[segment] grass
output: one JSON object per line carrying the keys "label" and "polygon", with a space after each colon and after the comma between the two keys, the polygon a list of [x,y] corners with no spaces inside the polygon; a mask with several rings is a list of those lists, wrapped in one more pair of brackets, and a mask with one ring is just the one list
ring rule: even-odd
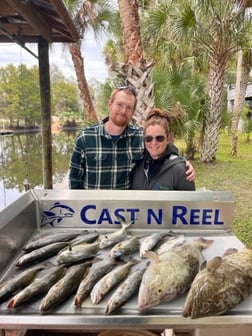
{"label": "grass", "polygon": [[[232,227],[233,233],[247,246],[252,248],[252,140],[248,142],[245,134],[239,134],[238,153],[237,157],[233,157],[230,155],[231,147],[231,136],[226,134],[221,134],[215,162],[210,164],[203,163],[197,158],[192,163],[196,171],[196,188],[199,189],[203,188],[212,190],[227,191],[231,191],[235,198],[235,206]],[[178,147],[182,150],[180,144],[178,143]]]}

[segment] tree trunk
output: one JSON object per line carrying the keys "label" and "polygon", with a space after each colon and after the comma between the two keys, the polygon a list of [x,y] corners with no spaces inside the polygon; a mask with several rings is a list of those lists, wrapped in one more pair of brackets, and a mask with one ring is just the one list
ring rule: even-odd
{"label": "tree trunk", "polygon": [[153,85],[150,73],[152,65],[152,61],[148,64],[144,59],[140,30],[139,11],[138,0],[118,0],[119,10],[121,20],[122,28],[123,44],[125,64],[121,65],[118,64],[115,68],[116,72],[122,80],[124,84],[133,86],[136,90],[138,95],[138,101],[135,114],[135,120],[138,124],[142,124],[145,116],[154,105],[154,94]]}
{"label": "tree trunk", "polygon": [[237,156],[238,150],[238,133],[237,135],[238,129],[239,121],[241,117],[244,104],[246,95],[247,86],[249,79],[251,66],[252,62],[252,58],[251,51],[245,56],[243,51],[241,49],[238,54],[237,67],[237,71],[235,91],[235,95],[233,112],[232,116],[231,129],[232,136],[231,143],[231,156]]}
{"label": "tree trunk", "polygon": [[236,83],[235,90],[235,95],[232,120],[231,127],[231,129],[232,133],[236,133],[238,129],[239,120],[241,116],[241,114],[244,104],[245,99],[248,80],[249,80],[250,66],[245,62],[243,52],[241,49],[238,54],[237,67]]}
{"label": "tree trunk", "polygon": [[70,53],[72,58],[77,79],[78,86],[80,94],[81,100],[82,100],[84,113],[86,114],[86,119],[91,121],[95,121],[95,123],[98,119],[96,114],[91,96],[89,90],[88,85],[85,74],[84,66],[84,62],[83,58],[81,54],[80,45],[79,43],[71,43],[73,44],[68,44]]}
{"label": "tree trunk", "polygon": [[203,129],[203,135],[201,157],[201,162],[213,162],[218,148],[219,136],[221,121],[222,114],[225,102],[224,99],[224,79],[226,64],[226,57],[218,58],[212,57],[210,61],[209,81],[209,89],[208,93],[209,101],[208,108],[206,112]]}

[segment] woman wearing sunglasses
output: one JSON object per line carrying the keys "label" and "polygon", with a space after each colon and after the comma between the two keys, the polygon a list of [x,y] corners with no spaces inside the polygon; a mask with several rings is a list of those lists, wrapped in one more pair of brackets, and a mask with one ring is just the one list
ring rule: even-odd
{"label": "woman wearing sunglasses", "polygon": [[144,158],[136,166],[133,173],[132,189],[144,190],[195,190],[195,183],[186,179],[186,160],[178,155],[176,148],[172,143],[171,121],[167,113],[157,108],[153,108],[149,113],[146,119],[144,130],[144,140],[146,152]]}

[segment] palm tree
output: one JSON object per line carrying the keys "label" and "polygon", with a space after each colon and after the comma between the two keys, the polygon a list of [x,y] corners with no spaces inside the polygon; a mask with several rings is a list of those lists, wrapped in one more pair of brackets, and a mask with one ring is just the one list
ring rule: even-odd
{"label": "palm tree", "polygon": [[231,144],[231,156],[237,156],[238,152],[238,129],[239,121],[241,117],[245,101],[247,86],[249,80],[252,63],[252,54],[251,49],[247,51],[248,52],[241,50],[238,52],[237,69],[234,104],[231,125],[231,131],[232,135]]}
{"label": "palm tree", "polygon": [[122,64],[117,63],[114,67],[114,70],[118,75],[122,82],[135,88],[138,94],[138,103],[136,109],[135,116],[137,123],[141,124],[146,114],[154,106],[154,93],[152,80],[150,74],[152,66],[152,62],[148,63],[145,59],[142,45],[140,29],[139,4],[139,1],[135,0],[118,0],[119,10],[121,22],[124,59]]}
{"label": "palm tree", "polygon": [[201,150],[201,161],[206,162],[210,162],[214,161],[218,146],[222,115],[225,103],[224,97],[225,91],[224,81],[226,68],[229,60],[232,55],[247,44],[250,38],[248,33],[252,22],[243,16],[243,7],[233,1],[199,0],[190,1],[183,1],[183,7],[178,11],[174,6],[170,15],[171,19],[168,25],[168,31],[171,37],[179,43],[191,43],[192,49],[198,53],[206,53],[208,64],[208,70],[207,89],[208,105],[204,119]]}
{"label": "palm tree", "polygon": [[83,104],[84,113],[86,114],[86,119],[93,121],[97,121],[98,119],[90,92],[85,74],[84,58],[83,58],[81,49],[84,41],[85,41],[85,35],[88,29],[92,29],[96,36],[106,32],[106,23],[113,22],[113,17],[115,14],[114,5],[110,1],[104,0],[87,1],[85,0],[67,0],[67,5],[72,14],[75,18],[75,23],[80,35],[80,40],[76,43],[68,44],[69,49],[73,62],[80,94]]}
{"label": "palm tree", "polygon": [[[231,132],[232,136],[231,143],[231,155],[236,156],[238,152],[238,127],[239,121],[241,117],[244,105],[246,95],[247,85],[249,80],[250,72],[252,65],[252,50],[251,48],[247,50],[239,50],[237,60],[237,71],[236,76],[235,95],[233,112],[231,126]],[[252,0],[243,0],[241,4],[244,9],[244,15],[250,15],[250,12],[245,10],[252,5]]]}

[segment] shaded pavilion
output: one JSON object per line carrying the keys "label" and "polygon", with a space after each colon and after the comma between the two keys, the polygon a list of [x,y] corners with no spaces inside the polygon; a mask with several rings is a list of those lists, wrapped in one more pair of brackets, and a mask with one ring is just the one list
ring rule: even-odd
{"label": "shaded pavilion", "polygon": [[[79,35],[75,26],[62,0],[1,0],[0,9],[0,43],[16,43],[38,59],[40,88],[41,106],[42,143],[43,153],[43,184],[45,189],[53,189],[52,172],[52,144],[51,121],[51,102],[49,60],[49,44],[54,42],[63,43],[74,43],[78,41]],[[26,43],[37,43],[38,51],[37,55],[26,46]]]}

